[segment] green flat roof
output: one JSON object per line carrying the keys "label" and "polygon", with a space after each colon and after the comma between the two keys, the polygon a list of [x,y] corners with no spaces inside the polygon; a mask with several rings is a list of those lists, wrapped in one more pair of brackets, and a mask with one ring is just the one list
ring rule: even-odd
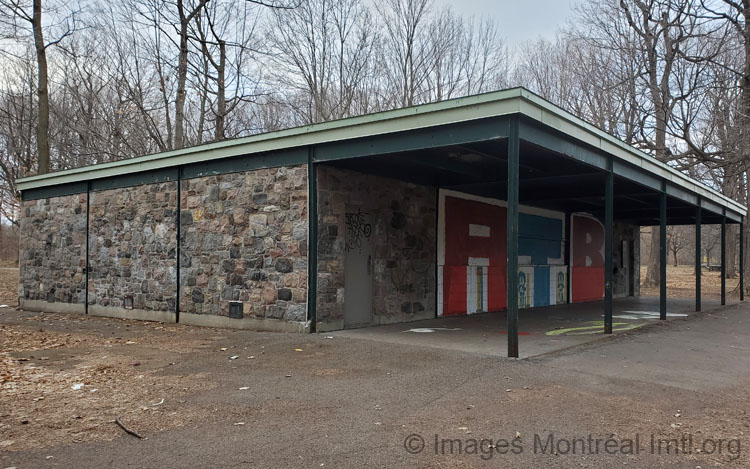
{"label": "green flat roof", "polygon": [[117,176],[237,156],[340,141],[425,128],[511,114],[521,114],[614,156],[744,216],[748,213],[746,207],[642,152],[523,88],[504,90],[390,111],[371,114],[262,134],[112,162],[19,179],[16,184],[20,191]]}

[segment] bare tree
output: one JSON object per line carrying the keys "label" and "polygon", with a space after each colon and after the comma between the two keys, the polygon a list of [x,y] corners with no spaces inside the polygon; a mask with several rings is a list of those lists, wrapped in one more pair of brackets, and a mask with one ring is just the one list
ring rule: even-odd
{"label": "bare tree", "polygon": [[687,246],[688,242],[688,238],[685,233],[683,227],[677,226],[667,226],[667,235],[668,249],[672,252],[674,259],[673,266],[678,267],[678,255],[681,250]]}
{"label": "bare tree", "polygon": [[24,0],[0,0],[0,26],[4,31],[2,36],[11,37],[17,40],[24,40],[30,35],[33,41],[37,67],[37,131],[36,144],[38,156],[37,171],[40,175],[51,170],[50,154],[49,125],[49,95],[47,53],[48,48],[59,44],[74,32],[76,25],[76,11],[71,12],[60,21],[57,25],[55,37],[51,42],[45,42],[42,4],[42,0],[32,0],[31,6]]}
{"label": "bare tree", "polygon": [[405,107],[418,104],[424,100],[423,94],[432,59],[431,54],[433,50],[430,46],[428,23],[428,15],[433,4],[432,0],[386,0],[381,12],[385,30],[385,35],[383,44],[387,59],[386,64],[389,79],[395,95],[394,106]]}

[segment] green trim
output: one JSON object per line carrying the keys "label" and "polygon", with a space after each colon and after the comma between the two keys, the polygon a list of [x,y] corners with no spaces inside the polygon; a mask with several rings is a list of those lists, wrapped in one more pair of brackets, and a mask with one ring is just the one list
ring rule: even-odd
{"label": "green trim", "polygon": [[661,180],[657,177],[641,170],[637,167],[625,162],[617,161],[613,161],[613,170],[616,175],[637,183],[642,186],[658,191],[661,191]]}
{"label": "green trim", "polygon": [[29,189],[22,192],[22,200],[27,201],[36,200],[54,197],[58,197],[86,193],[88,186],[88,181],[83,181],[53,186],[39,187],[40,188]]}
{"label": "green trim", "polygon": [[720,205],[708,200],[706,200],[701,197],[698,202],[700,203],[701,208],[709,211],[722,216],[723,211],[723,207]]}
{"label": "green trim", "polygon": [[182,179],[188,179],[209,176],[255,170],[276,167],[306,164],[308,160],[308,152],[307,148],[293,148],[291,149],[250,155],[246,155],[218,160],[208,161],[191,164],[183,167]]}
{"label": "green trim", "polygon": [[414,130],[362,138],[356,140],[335,142],[317,145],[315,153],[315,162],[322,162],[426,149],[443,147],[453,145],[463,145],[478,142],[507,138],[509,134],[509,117],[498,117]]}
{"label": "green trim", "polygon": [[593,150],[570,139],[558,131],[527,119],[521,119],[519,132],[521,140],[538,145],[555,152],[561,154],[598,169],[606,170],[608,157],[597,150]]}
{"label": "green trim", "polygon": [[659,177],[743,216],[747,213],[746,207],[695,181],[671,167],[611,136],[523,88],[506,90],[345,119],[167,152],[120,161],[24,178],[17,181],[18,190],[23,192],[38,188],[113,177],[171,167],[189,165],[244,155],[251,155],[286,149],[342,142],[343,146],[332,146],[333,156],[347,157],[350,152],[367,155],[367,148],[351,144],[357,140],[388,135],[405,135],[425,129],[514,114],[523,116],[578,142],[577,149],[558,140],[564,155],[573,150],[574,155],[602,169],[602,155],[613,155],[616,159],[630,164],[655,177]]}
{"label": "green trim", "polygon": [[727,211],[725,217],[726,215],[726,218],[733,222],[738,223],[742,223],[743,218],[742,216],[730,211]]}
{"label": "green trim", "polygon": [[18,180],[18,189],[22,191],[31,188],[89,179],[115,176],[128,173],[195,163],[242,155],[247,155],[278,150],[387,134],[510,114],[519,112],[519,103],[522,93],[520,88],[510,89],[396,110],[383,112],[240,138],[114,162],[29,177]]}
{"label": "green trim", "polygon": [[686,191],[685,190],[670,183],[666,183],[666,192],[669,196],[689,203],[694,206],[698,204],[698,196],[694,194],[691,194]]}
{"label": "green trim", "polygon": [[137,186],[147,184],[152,184],[173,181],[178,181],[178,176],[179,168],[167,168],[139,173],[126,174],[121,176],[102,179],[91,180],[91,191],[97,191],[110,190],[114,189]]}

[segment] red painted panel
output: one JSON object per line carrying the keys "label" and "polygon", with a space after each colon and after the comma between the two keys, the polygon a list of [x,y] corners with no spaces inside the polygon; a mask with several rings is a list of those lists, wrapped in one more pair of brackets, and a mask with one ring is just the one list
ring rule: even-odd
{"label": "red painted panel", "polygon": [[443,267],[443,316],[465,315],[467,304],[467,270],[466,266],[449,266],[447,265]]}
{"label": "red painted panel", "polygon": [[[445,196],[445,264],[443,270],[443,315],[466,314],[466,282],[468,261],[470,257],[489,259],[488,278],[488,307],[490,311],[497,311],[506,308],[506,208],[471,200]],[[481,225],[490,227],[490,237],[469,236],[469,224]]]}
{"label": "red painted panel", "polygon": [[572,282],[572,302],[599,300],[604,297],[604,260],[603,256],[604,242],[604,226],[597,220],[590,217],[573,215],[572,220],[572,264],[571,268]]}
{"label": "red painted panel", "polygon": [[572,267],[571,272],[574,279],[573,288],[573,302],[595,301],[603,299],[604,291],[604,267]]}

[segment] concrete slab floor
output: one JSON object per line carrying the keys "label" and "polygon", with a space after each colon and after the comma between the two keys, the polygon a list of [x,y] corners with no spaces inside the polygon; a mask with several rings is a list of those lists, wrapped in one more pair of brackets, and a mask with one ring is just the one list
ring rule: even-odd
{"label": "concrete slab floor", "polygon": [[[468,316],[448,317],[332,332],[325,335],[372,340],[383,342],[446,349],[493,356],[507,356],[507,333],[505,312],[476,314]],[[603,333],[603,301],[525,309],[519,312],[519,354],[521,358],[529,358],[608,338]],[[659,297],[627,297],[613,300],[613,335],[633,330],[659,320]],[[667,299],[668,320],[684,318],[694,313],[695,303],[693,299]],[[719,300],[703,300],[702,311],[714,310],[721,307]],[[727,305],[736,303],[727,299]]]}

